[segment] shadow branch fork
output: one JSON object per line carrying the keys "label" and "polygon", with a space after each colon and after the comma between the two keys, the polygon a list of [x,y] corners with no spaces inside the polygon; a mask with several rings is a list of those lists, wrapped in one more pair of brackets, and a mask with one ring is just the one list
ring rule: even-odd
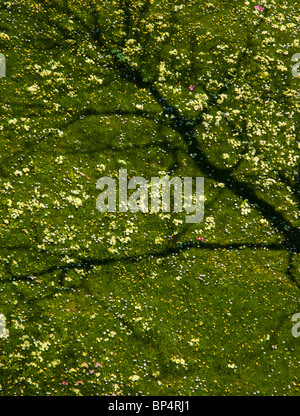
{"label": "shadow branch fork", "polygon": [[[240,163],[233,167],[224,169],[216,166],[210,161],[205,153],[201,149],[194,132],[195,125],[202,120],[201,115],[211,107],[216,105],[218,96],[229,88],[230,80],[234,79],[233,75],[228,75],[228,81],[225,87],[223,86],[218,94],[210,99],[208,107],[204,109],[198,117],[196,121],[184,118],[177,109],[168,103],[167,99],[163,97],[153,82],[145,81],[139,71],[131,67],[129,63],[122,61],[116,56],[114,56],[115,63],[122,76],[142,89],[148,89],[162,109],[173,116],[170,126],[180,134],[187,146],[187,152],[193,160],[197,168],[205,175],[217,181],[222,181],[228,189],[238,196],[248,200],[265,218],[269,220],[276,230],[282,233],[285,238],[283,245],[286,249],[292,252],[299,253],[300,249],[299,229],[291,224],[274,206],[261,198],[257,195],[254,187],[247,183],[239,180],[234,177],[235,169]],[[235,131],[235,126],[231,122],[227,124]],[[242,136],[242,131],[238,133]]]}

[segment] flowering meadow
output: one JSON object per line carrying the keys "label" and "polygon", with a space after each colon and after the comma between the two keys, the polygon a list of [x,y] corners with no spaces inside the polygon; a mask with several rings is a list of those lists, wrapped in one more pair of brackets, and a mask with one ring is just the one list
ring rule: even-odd
{"label": "flowering meadow", "polygon": [[[226,1],[142,0],[3,0],[0,5],[0,52],[6,59],[6,77],[0,77],[0,317],[0,396],[187,395],[300,395],[300,338],[292,335],[292,316],[300,312],[299,235],[299,78],[292,75],[292,56],[300,52],[299,33],[299,10],[292,0],[230,0]],[[105,176],[118,180],[119,169],[127,169],[128,177],[205,177],[205,216],[200,223],[186,224],[184,212],[99,212],[96,208],[98,178]]]}

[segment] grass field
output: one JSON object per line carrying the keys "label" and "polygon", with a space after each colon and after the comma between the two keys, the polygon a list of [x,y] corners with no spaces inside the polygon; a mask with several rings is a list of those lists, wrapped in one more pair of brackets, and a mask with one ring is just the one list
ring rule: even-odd
{"label": "grass field", "polygon": [[[299,78],[292,75],[292,56],[299,52],[299,13],[294,1],[155,1],[63,1],[11,0],[0,4],[0,52],[6,57],[6,77],[1,77],[0,128],[0,312],[7,319],[0,338],[0,396],[117,395],[299,395],[300,338],[292,332],[294,315],[300,313],[299,242]],[[205,218],[199,223],[185,223],[185,212],[99,212],[96,207],[98,179],[105,175],[118,180],[119,169],[127,169],[128,177],[205,177]]]}

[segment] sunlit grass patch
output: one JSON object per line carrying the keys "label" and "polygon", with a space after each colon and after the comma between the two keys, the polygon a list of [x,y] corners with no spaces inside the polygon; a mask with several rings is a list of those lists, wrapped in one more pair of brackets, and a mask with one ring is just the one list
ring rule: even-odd
{"label": "sunlit grass patch", "polygon": [[[63,5],[47,0],[44,4],[33,1],[4,2],[0,7],[3,20],[0,37],[0,52],[6,55],[7,76],[0,79],[2,103],[0,107],[0,246],[0,313],[5,316],[6,336],[0,338],[0,395],[299,395],[299,339],[292,334],[292,316],[299,311],[299,245],[296,232],[298,221],[299,149],[297,139],[297,79],[291,75],[290,56],[297,51],[298,19],[294,2],[258,5],[254,2],[139,2],[88,2],[80,0]],[[205,210],[203,222],[187,224],[184,212],[99,212],[95,204],[100,191],[95,187],[99,177],[108,176],[118,181],[120,169],[127,169],[128,177],[205,177]]]}

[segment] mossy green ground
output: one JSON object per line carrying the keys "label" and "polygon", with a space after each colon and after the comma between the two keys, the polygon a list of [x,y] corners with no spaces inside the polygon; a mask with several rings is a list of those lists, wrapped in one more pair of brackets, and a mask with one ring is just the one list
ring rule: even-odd
{"label": "mossy green ground", "polygon": [[[299,148],[296,138],[299,78],[292,78],[290,71],[291,55],[299,51],[299,19],[294,2],[260,2],[263,12],[255,8],[256,2],[148,2],[26,1],[18,0],[1,4],[0,52],[6,55],[7,77],[1,79],[0,132],[1,227],[0,232],[0,312],[6,316],[7,337],[0,338],[0,395],[299,395],[299,368],[300,338],[292,336],[292,316],[299,311],[299,253],[287,246],[288,230],[298,226],[297,184]],[[102,175],[117,179],[120,168],[127,169],[129,179],[138,175],[149,180],[154,176],[205,177],[205,214],[201,224],[186,224],[185,213],[100,213],[96,208],[97,190],[95,184]],[[260,199],[257,204],[230,188],[226,169],[232,170],[233,177],[249,186]],[[190,151],[195,136],[211,165],[198,164]],[[289,225],[274,224],[273,211],[260,210],[259,201],[266,201]],[[168,108],[158,99],[157,92],[170,104]],[[224,184],[219,178],[224,168]]]}

